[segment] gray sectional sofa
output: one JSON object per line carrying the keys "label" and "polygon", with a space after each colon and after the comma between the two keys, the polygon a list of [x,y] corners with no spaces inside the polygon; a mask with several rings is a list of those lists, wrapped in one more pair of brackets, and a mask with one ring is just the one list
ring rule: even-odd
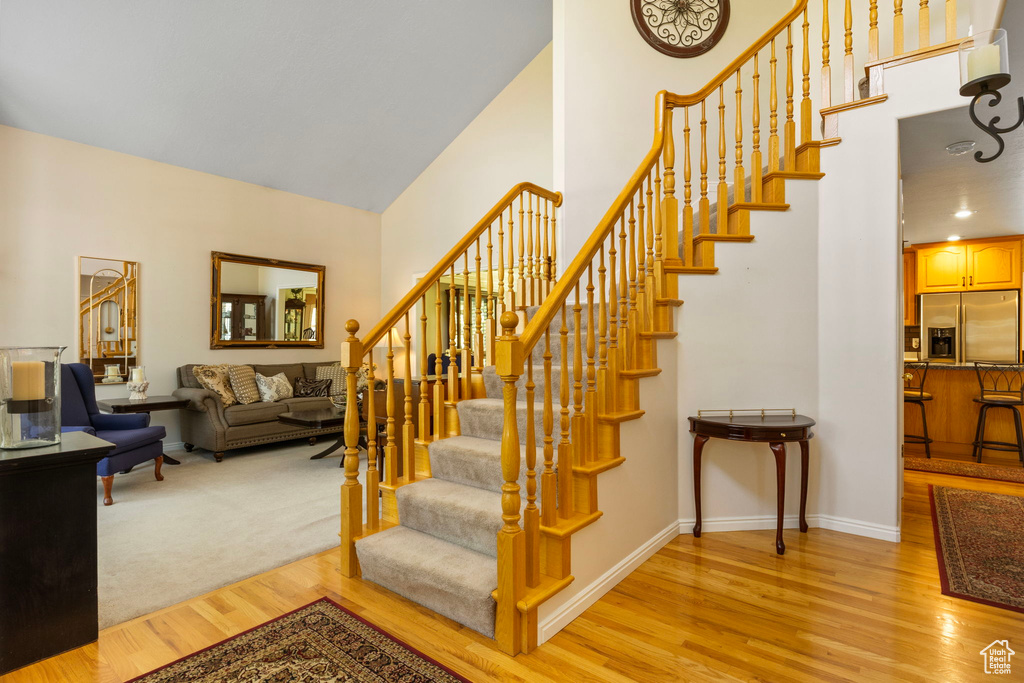
{"label": "gray sectional sofa", "polygon": [[[197,364],[179,366],[176,373],[179,388],[172,393],[175,397],[188,400],[189,404],[182,412],[181,431],[186,450],[190,452],[195,445],[214,452],[217,463],[222,460],[225,452],[240,448],[294,439],[315,437],[342,432],[344,427],[321,429],[308,429],[284,424],[277,420],[278,414],[295,410],[309,410],[332,407],[330,399],[319,397],[292,398],[272,403],[258,402],[246,405],[238,404],[224,408],[217,394],[203,388],[191,371]],[[284,364],[249,364],[261,375],[270,376],[283,372],[293,385],[297,376],[315,380],[317,366],[332,365],[330,362]]]}

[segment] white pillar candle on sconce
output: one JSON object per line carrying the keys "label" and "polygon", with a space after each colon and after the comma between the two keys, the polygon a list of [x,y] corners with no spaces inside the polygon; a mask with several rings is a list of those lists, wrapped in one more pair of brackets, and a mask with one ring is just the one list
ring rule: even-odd
{"label": "white pillar candle on sconce", "polygon": [[971,81],[995,74],[1002,73],[1001,68],[1001,51],[998,44],[990,44],[977,47],[968,54],[968,80]]}
{"label": "white pillar candle on sconce", "polygon": [[145,371],[143,366],[131,368],[130,381],[135,382],[142,382],[146,381]]}

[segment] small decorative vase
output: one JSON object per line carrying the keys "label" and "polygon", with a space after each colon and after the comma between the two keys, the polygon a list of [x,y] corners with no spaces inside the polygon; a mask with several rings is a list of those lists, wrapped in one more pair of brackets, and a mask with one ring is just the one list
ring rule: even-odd
{"label": "small decorative vase", "polygon": [[60,356],[65,347],[18,348],[12,347],[0,347],[0,449],[17,449],[50,446],[61,443],[61,432],[60,379],[61,375]]}
{"label": "small decorative vase", "polygon": [[149,385],[148,381],[137,382],[133,381],[129,381],[126,385],[130,393],[129,399],[133,401],[144,401],[147,397],[147,392]]}

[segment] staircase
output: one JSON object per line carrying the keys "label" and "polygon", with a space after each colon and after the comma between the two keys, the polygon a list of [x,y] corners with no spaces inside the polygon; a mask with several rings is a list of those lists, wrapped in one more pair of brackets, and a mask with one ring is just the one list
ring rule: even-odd
{"label": "staircase", "polygon": [[[560,267],[556,249],[559,194],[525,183],[515,187],[367,334],[359,339],[357,321],[349,321],[341,359],[348,371],[348,406],[357,406],[355,371],[368,363],[371,385],[379,371],[388,393],[385,438],[370,435],[366,491],[366,524],[362,524],[364,492],[357,479],[359,422],[354,409],[346,415],[341,528],[342,573],[367,579],[497,641],[502,650],[513,655],[537,647],[539,607],[571,584],[573,534],[601,520],[598,497],[600,474],[624,465],[631,454],[619,438],[621,425],[644,417],[641,381],[659,374],[658,340],[674,340],[680,276],[716,274],[715,245],[719,242],[751,242],[751,217],[761,211],[786,212],[786,181],[820,179],[820,149],[840,139],[813,140],[815,110],[810,98],[810,28],[808,0],[799,0],[791,11],[701,90],[691,95],[657,93],[652,148],[570,264]],[[846,1],[845,109],[884,102],[879,94],[858,102],[854,98],[850,0]],[[727,176],[725,87],[735,85],[735,150],[731,184]],[[878,57],[877,4],[872,1],[869,46],[874,51],[867,70],[886,68]],[[802,99],[797,107],[794,34],[802,34]],[[742,120],[744,91],[751,100],[750,174]],[[827,1],[822,55],[822,82],[830,88]],[[712,199],[708,149],[719,149],[717,185]],[[828,131],[837,132],[839,109],[818,109]],[[376,367],[373,348],[383,341],[387,348],[382,371]],[[762,151],[761,109],[766,112],[766,151]],[[384,450],[384,472],[375,469],[377,449]],[[681,155],[676,154],[677,129],[682,128]],[[418,377],[419,399],[408,387]],[[442,357],[454,358],[443,375]],[[951,40],[928,53],[950,49]],[[371,400],[369,423],[377,422]]]}

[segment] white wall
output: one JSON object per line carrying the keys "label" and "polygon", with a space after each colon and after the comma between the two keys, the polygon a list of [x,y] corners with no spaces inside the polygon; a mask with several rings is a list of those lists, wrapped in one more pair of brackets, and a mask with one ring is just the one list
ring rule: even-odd
{"label": "white wall", "polygon": [[888,69],[885,77],[889,100],[884,104],[844,113],[840,122],[843,144],[822,150],[822,169],[827,175],[821,186],[820,203],[818,333],[820,375],[819,384],[818,444],[822,463],[819,480],[820,512],[832,518],[834,528],[883,537],[898,538],[901,472],[899,459],[903,333],[902,323],[901,250],[897,200],[898,156],[898,119],[963,106],[965,100],[959,96],[957,56],[952,54]]}
{"label": "white wall", "polygon": [[[175,387],[174,368],[189,362],[274,362],[336,359],[346,318],[372,319],[380,309],[380,217],[372,213],[8,127],[0,127],[0,319],[0,345],[68,345],[64,361],[74,361],[76,338],[76,258],[81,255],[140,261],[140,357],[151,383],[150,394],[169,394]],[[326,265],[326,344],[323,350],[210,350],[210,251],[222,251]],[[179,441],[175,411],[153,413],[154,423],[168,425],[168,443]],[[123,385],[96,388],[100,398],[128,395]]]}
{"label": "white wall", "polygon": [[[701,410],[729,408],[792,408],[813,418],[818,414],[817,281],[818,181],[787,181],[788,212],[752,214],[753,243],[720,243],[715,245],[716,276],[689,276],[680,280],[680,297],[685,301],[677,316],[679,366],[678,399],[679,458],[681,463],[679,481],[681,533],[691,533],[694,516],[692,463],[693,437],[689,435],[687,417]],[[767,445],[712,439],[704,447],[702,466],[703,531],[708,532],[737,529],[776,528],[776,479],[774,458]],[[788,445],[786,514],[792,517],[798,514],[800,457],[797,444]],[[811,440],[811,470],[808,514],[815,515],[819,441],[817,437]],[[773,547],[766,536],[766,549]]]}
{"label": "white wall", "polygon": [[[381,313],[387,312],[414,284],[414,275],[425,273],[492,208],[495,203],[517,183],[527,181],[557,191],[552,185],[552,51],[550,44],[504,89],[381,215],[381,236],[387,248],[381,275]],[[378,321],[379,315],[361,321],[367,329]]]}

